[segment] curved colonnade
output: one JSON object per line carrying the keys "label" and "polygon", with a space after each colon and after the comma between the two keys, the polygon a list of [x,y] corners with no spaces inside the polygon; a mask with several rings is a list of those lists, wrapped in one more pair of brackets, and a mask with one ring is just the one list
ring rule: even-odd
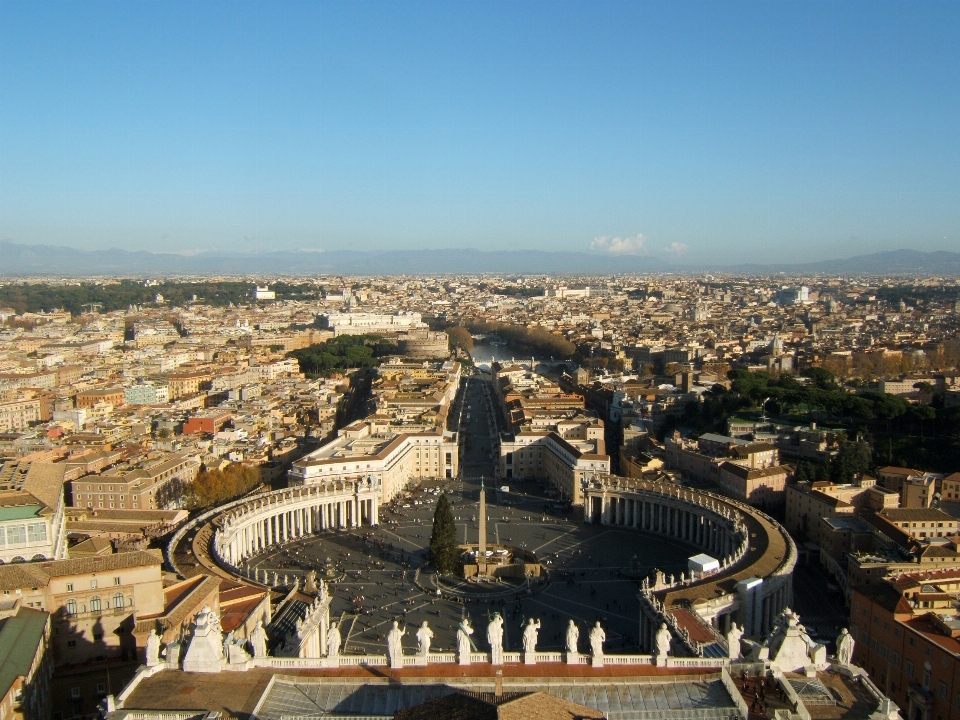
{"label": "curved colonnade", "polygon": [[792,573],[797,557],[795,545],[785,530],[774,520],[751,506],[711,493],[658,482],[615,477],[588,481],[584,487],[585,521],[632,528],[673,538],[697,547],[720,563],[720,569],[712,574],[683,573],[676,577],[665,577],[659,572],[654,582],[645,581],[641,590],[640,635],[641,647],[652,648],[661,623],[667,623],[678,639],[696,654],[703,643],[692,639],[690,629],[677,619],[676,609],[688,609],[722,647],[725,643],[724,635],[735,621],[750,635],[768,632],[792,599]]}
{"label": "curved colonnade", "polygon": [[328,530],[377,525],[381,490],[380,480],[373,477],[351,479],[339,479],[266,493],[235,505],[213,519],[214,532],[211,544],[211,551],[216,562],[230,572],[241,574],[240,564],[271,546]]}

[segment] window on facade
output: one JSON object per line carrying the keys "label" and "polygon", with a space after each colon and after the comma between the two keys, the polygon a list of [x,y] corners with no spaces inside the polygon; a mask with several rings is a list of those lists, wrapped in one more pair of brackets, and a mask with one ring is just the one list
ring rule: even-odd
{"label": "window on facade", "polygon": [[906,660],[905,670],[908,676],[912,678],[914,674],[914,666],[912,660]]}
{"label": "window on facade", "polygon": [[22,525],[17,525],[15,526],[8,526],[6,529],[6,541],[8,545],[17,545],[26,543],[26,528]]}
{"label": "window on facade", "polygon": [[900,661],[900,657],[898,651],[893,651],[891,655],[891,664],[899,668]]}
{"label": "window on facade", "polygon": [[46,524],[42,522],[38,523],[31,523],[27,525],[27,536],[28,542],[34,543],[37,542],[46,542],[47,539]]}
{"label": "window on facade", "polygon": [[66,611],[68,615],[73,615],[77,613],[77,605],[75,600],[71,599],[66,602]]}
{"label": "window on facade", "polygon": [[120,577],[114,577],[114,585],[117,586],[121,585],[121,581]]}
{"label": "window on facade", "polygon": [[69,592],[73,592],[73,585],[72,583],[68,583],[67,585],[66,583],[66,591]]}
{"label": "window on facade", "polygon": [[98,586],[97,581],[96,579],[92,579],[90,585],[91,589],[97,589]]}
{"label": "window on facade", "polygon": [[116,608],[122,608],[124,604],[124,599],[122,593],[116,593],[113,597],[113,606]]}
{"label": "window on facade", "polygon": [[70,692],[71,694],[71,698],[80,698],[81,696],[81,691],[79,687],[73,687]]}
{"label": "window on facade", "polygon": [[92,612],[97,612],[101,610],[101,600],[99,596],[93,596],[90,600],[90,608]]}
{"label": "window on facade", "polygon": [[97,686],[97,692],[100,693],[105,693],[106,691],[106,684],[104,683],[98,683]]}
{"label": "window on facade", "polygon": [[938,695],[942,698],[947,699],[947,688],[946,684],[941,680],[938,684]]}
{"label": "window on facade", "polygon": [[70,648],[74,648],[77,646],[77,642],[74,640],[71,640],[67,641],[67,647]]}

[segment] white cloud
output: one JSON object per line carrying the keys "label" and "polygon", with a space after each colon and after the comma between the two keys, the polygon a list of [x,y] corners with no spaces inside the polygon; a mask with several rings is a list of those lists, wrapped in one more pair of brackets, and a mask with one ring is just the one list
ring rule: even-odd
{"label": "white cloud", "polygon": [[664,247],[664,253],[675,255],[681,255],[686,253],[689,251],[689,247],[686,243],[674,242]]}
{"label": "white cloud", "polygon": [[298,248],[295,252],[310,253],[322,253],[326,251],[322,248]]}
{"label": "white cloud", "polygon": [[613,255],[641,255],[645,254],[644,247],[648,239],[641,234],[635,236],[622,238],[618,237],[600,236],[593,239],[590,244],[589,249],[592,251],[605,253]]}

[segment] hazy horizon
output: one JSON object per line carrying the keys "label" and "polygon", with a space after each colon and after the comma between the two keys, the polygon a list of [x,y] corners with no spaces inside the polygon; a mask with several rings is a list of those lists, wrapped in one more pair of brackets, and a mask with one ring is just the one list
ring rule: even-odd
{"label": "hazy horizon", "polygon": [[955,3],[704,2],[339,3],[30,3],[0,2],[0,239],[25,244],[160,252],[407,249],[556,250],[622,257],[649,256],[680,264],[810,262],[905,248],[930,251],[960,248],[960,142],[957,138],[960,10]]}

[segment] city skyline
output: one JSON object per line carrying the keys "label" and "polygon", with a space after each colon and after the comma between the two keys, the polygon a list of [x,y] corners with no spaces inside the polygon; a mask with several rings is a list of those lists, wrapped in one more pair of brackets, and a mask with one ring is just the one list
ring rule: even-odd
{"label": "city skyline", "polygon": [[953,250],[958,244],[955,117],[958,99],[944,89],[956,86],[958,10],[952,4],[672,4],[325,4],[66,4],[41,6],[0,3],[0,97],[0,239],[16,243],[188,253],[205,251],[458,249],[566,251],[618,257],[649,257],[673,264],[806,262],[907,248],[924,251]]}

